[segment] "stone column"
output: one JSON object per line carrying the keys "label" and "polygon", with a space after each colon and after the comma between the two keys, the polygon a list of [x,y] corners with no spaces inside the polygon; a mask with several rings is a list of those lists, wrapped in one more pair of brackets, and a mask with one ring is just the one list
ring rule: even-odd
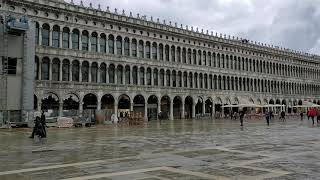
{"label": "stone column", "polygon": [[182,104],[181,107],[182,105],[181,109],[182,107],[181,114],[181,118],[184,119],[185,119],[185,99],[183,96],[182,100]]}
{"label": "stone column", "polygon": [[161,85],[160,81],[161,83],[160,78],[160,71],[159,69],[157,75],[158,79],[157,77],[158,82],[158,86],[162,86]]}
{"label": "stone column", "polygon": [[42,23],[39,22],[39,35],[38,39],[39,37],[38,42],[39,46],[43,45],[42,44]]}
{"label": "stone column", "polygon": [[114,84],[118,84],[118,75],[117,70],[117,68],[118,70],[117,65],[115,65],[115,69],[114,78]]}
{"label": "stone column", "polygon": [[130,102],[130,111],[133,112],[133,104],[134,104],[132,99]]}
{"label": "stone column", "polygon": [[146,77],[147,75],[146,76],[147,69],[148,68],[144,68],[144,84],[146,87],[147,83]]}
{"label": "stone column", "polygon": [[83,113],[83,102],[84,101],[80,100],[79,105],[79,116],[81,117]]}
{"label": "stone column", "polygon": [[91,69],[92,65],[93,64],[89,63],[88,77],[88,82],[91,83],[92,81],[91,71],[92,67]]}
{"label": "stone column", "polygon": [[69,49],[72,49],[72,29],[70,29],[69,38]]}
{"label": "stone column", "polygon": [[82,62],[80,62],[79,65],[79,82],[82,82]]}
{"label": "stone column", "polygon": [[98,63],[97,76],[97,83],[100,83],[101,79],[100,81],[101,77],[100,76],[101,72],[100,67],[100,63]]}
{"label": "stone column", "polygon": [[79,29],[79,50],[82,50],[82,30]]}
{"label": "stone column", "polygon": [[54,30],[50,29],[49,32],[49,46],[52,47],[52,31]]}
{"label": "stone column", "polygon": [[72,81],[72,62],[70,62],[69,67],[69,81]]}
{"label": "stone column", "polygon": [[171,49],[171,45],[169,45],[169,53],[168,51],[169,55],[169,62],[172,62]]}
{"label": "stone column", "polygon": [[59,117],[63,117],[63,102],[59,102]]}
{"label": "stone column", "polygon": [[137,67],[137,84],[138,86],[141,85],[140,80],[140,67]]}
{"label": "stone column", "polygon": [[63,78],[62,77],[63,73],[62,72],[62,67],[63,61],[60,62],[59,73],[59,81],[62,82]]}
{"label": "stone column", "polygon": [[125,71],[125,67],[123,67],[122,76],[122,81],[123,79],[122,84],[125,85],[126,83]]}
{"label": "stone column", "polygon": [[170,86],[168,87],[173,87],[173,74],[171,70],[169,70],[170,72],[170,77],[169,82],[170,80]]}
{"label": "stone column", "polygon": [[109,70],[108,71],[109,66],[108,63],[106,66],[106,83],[109,84],[110,84],[109,77],[109,72],[108,74]]}
{"label": "stone column", "polygon": [[97,38],[97,52],[101,52],[100,47],[100,35],[98,33]]}
{"label": "stone column", "polygon": [[154,79],[153,68],[151,68],[151,86],[154,86]]}
{"label": "stone column", "polygon": [[50,58],[49,67],[49,80],[52,81],[52,61]]}
{"label": "stone column", "polygon": [[118,101],[115,101],[114,104],[114,114],[117,119],[118,117]]}
{"label": "stone column", "polygon": [[215,104],[213,102],[212,107],[212,115],[214,118],[215,114]]}
{"label": "stone column", "polygon": [[39,66],[38,79],[41,80],[42,80],[42,59],[39,58]]}
{"label": "stone column", "polygon": [[205,113],[205,102],[203,98],[202,109],[202,114],[204,117]]}
{"label": "stone column", "polygon": [[145,103],[144,112],[144,117],[145,121],[148,121],[148,103]]}
{"label": "stone column", "polygon": [[63,31],[60,31],[59,34],[59,48],[63,48],[63,43],[62,45],[63,38],[62,37]]}
{"label": "stone column", "polygon": [[170,98],[170,120],[174,120],[173,111],[173,100],[174,99]]}
{"label": "stone column", "polygon": [[192,119],[196,118],[195,117],[195,110],[196,104],[194,102],[192,105]]}
{"label": "stone column", "polygon": [[98,112],[101,111],[101,98],[98,98],[97,106],[97,110]]}

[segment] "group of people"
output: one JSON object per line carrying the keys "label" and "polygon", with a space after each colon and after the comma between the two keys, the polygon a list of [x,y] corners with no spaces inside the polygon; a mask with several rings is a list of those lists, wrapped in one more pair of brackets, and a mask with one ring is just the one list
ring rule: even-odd
{"label": "group of people", "polygon": [[37,116],[34,121],[35,123],[31,136],[28,138],[32,138],[33,139],[35,135],[41,138],[46,138],[47,136],[46,128],[47,128],[46,122],[46,118],[44,112],[42,112],[41,117]]}
{"label": "group of people", "polygon": [[[313,124],[314,125],[315,123],[315,116],[317,120],[317,124],[319,124],[320,122],[320,112],[316,110],[318,109],[315,108],[312,108],[308,109],[306,114],[308,118],[309,121],[311,117]],[[302,112],[300,113],[301,121],[303,121],[304,115]]]}

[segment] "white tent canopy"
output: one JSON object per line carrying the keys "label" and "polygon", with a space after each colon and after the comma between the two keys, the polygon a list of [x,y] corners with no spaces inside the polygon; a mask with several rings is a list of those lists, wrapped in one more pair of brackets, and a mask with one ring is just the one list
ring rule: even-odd
{"label": "white tent canopy", "polygon": [[221,106],[224,107],[229,108],[229,107],[233,108],[231,107],[241,107],[239,108],[246,107],[261,107],[261,105],[257,105],[253,103],[255,102],[251,102],[250,100],[244,98],[240,98],[239,101],[240,104],[230,105]]}

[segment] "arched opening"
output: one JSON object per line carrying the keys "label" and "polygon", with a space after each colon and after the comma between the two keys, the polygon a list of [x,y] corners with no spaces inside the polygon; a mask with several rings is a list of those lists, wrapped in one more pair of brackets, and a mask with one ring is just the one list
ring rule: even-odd
{"label": "arched opening", "polygon": [[63,60],[62,69],[62,81],[70,81],[70,64],[69,60],[65,59]]}
{"label": "arched opening", "polygon": [[192,117],[192,109],[193,101],[192,97],[188,96],[185,98],[185,118],[187,119],[191,119]]}
{"label": "arched opening", "polygon": [[217,97],[215,101],[215,105],[213,106],[215,106],[215,110],[216,118],[220,118],[222,115],[223,108],[222,107],[222,102],[221,98]]}
{"label": "arched opening", "polygon": [[203,111],[203,103],[204,103],[202,98],[200,97],[199,97],[197,102],[196,105],[195,112],[197,116],[201,116]]}
{"label": "arched opening", "polygon": [[56,48],[59,48],[60,46],[60,27],[56,25],[54,27],[53,25],[52,36],[52,46]]}
{"label": "arched opening", "polygon": [[158,108],[158,98],[154,95],[153,95],[149,97],[148,100],[148,114],[149,120],[157,120]]}
{"label": "arched opening", "polygon": [[116,39],[116,45],[117,51],[117,55],[122,55],[122,37],[120,36],[119,35]]}
{"label": "arched opening", "polygon": [[82,64],[81,70],[82,74],[82,82],[89,82],[89,63],[86,61],[85,60]]}
{"label": "arched opening", "polygon": [[97,109],[97,99],[96,95],[92,94],[88,94],[84,96],[83,101],[83,109],[86,110],[93,110]]}
{"label": "arched opening", "polygon": [[213,103],[211,99],[207,99],[205,102],[205,111],[206,115],[208,115],[212,117],[213,114],[212,109]]}
{"label": "arched opening", "polygon": [[77,82],[79,82],[80,78],[79,79],[79,74],[80,68],[79,61],[76,60],[72,62],[72,81]]}
{"label": "arched opening", "polygon": [[50,30],[50,26],[47,24],[43,24],[41,34],[42,32],[42,45],[45,46],[49,46],[50,32],[49,34]]}
{"label": "arched opening", "polygon": [[181,117],[182,113],[181,115],[182,109],[182,101],[181,97],[177,96],[176,96],[173,101],[173,113],[174,119],[179,119],[183,118]]}
{"label": "arched opening", "polygon": [[44,80],[49,80],[50,63],[50,59],[46,57],[44,58],[43,58],[41,66],[41,79]]}
{"label": "arched opening", "polygon": [[100,52],[105,53],[106,53],[106,36],[103,32],[100,36],[99,40],[100,42],[99,41],[100,45]]}
{"label": "arched opening", "polygon": [[54,60],[53,58],[52,67],[52,81],[59,81],[60,79],[60,60],[55,58]]}
{"label": "arched opening", "polygon": [[82,47],[83,52],[84,51],[88,51],[89,49],[89,35],[88,31],[84,30],[82,33],[81,39]]}
{"label": "arched opening", "polygon": [[115,100],[113,96],[109,94],[104,95],[101,99],[101,108],[104,113],[104,116],[105,120],[111,120],[112,113],[113,115],[114,113],[114,106]]}
{"label": "arched opening", "polygon": [[130,97],[126,95],[122,95],[119,97],[118,108],[118,116],[121,117],[127,117],[130,111]]}
{"label": "arched opening", "polygon": [[79,38],[80,34],[78,29],[74,29],[72,32],[72,49],[74,49],[78,50],[79,48]]}
{"label": "arched opening", "polygon": [[51,93],[49,94],[41,100],[41,110],[46,111],[50,114],[51,117],[55,117],[58,116],[59,112],[59,99],[57,95]]}
{"label": "arched opening", "polygon": [[91,40],[90,38],[91,44],[91,52],[97,52],[98,50],[98,34],[95,32],[94,31],[91,35]]}
{"label": "arched opening", "polygon": [[100,82],[102,83],[106,83],[106,72],[107,74],[106,68],[106,64],[104,63],[103,62],[100,66]]}
{"label": "arched opening", "polygon": [[66,97],[63,101],[63,115],[64,117],[68,117],[77,115],[77,111],[78,113],[80,103],[79,102],[79,98],[75,95],[71,94],[67,96]]}
{"label": "arched opening", "polygon": [[168,120],[170,113],[170,98],[167,96],[163,96],[161,99],[161,109],[162,115],[163,113]]}
{"label": "arched opening", "polygon": [[83,101],[83,116],[86,120],[87,121],[91,122],[95,122],[96,116],[96,112],[95,114],[97,107],[97,99],[96,95],[92,94],[88,94],[84,96]]}
{"label": "arched opening", "polygon": [[134,97],[133,104],[134,102],[133,107],[133,111],[136,113],[138,113],[142,115],[143,117],[145,113],[145,99],[142,95],[138,95]]}

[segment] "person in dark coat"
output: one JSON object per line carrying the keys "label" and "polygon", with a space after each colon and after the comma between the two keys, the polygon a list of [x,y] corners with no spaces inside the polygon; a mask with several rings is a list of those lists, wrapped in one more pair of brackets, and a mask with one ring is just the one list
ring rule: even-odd
{"label": "person in dark coat", "polygon": [[270,124],[270,114],[271,113],[267,112],[266,111],[265,116],[267,123],[268,127]]}
{"label": "person in dark coat", "polygon": [[303,116],[304,116],[303,112],[300,113],[301,121],[303,121]]}
{"label": "person in dark coat", "polygon": [[28,138],[32,138],[33,139],[35,134],[36,135],[37,135],[41,137],[42,139],[45,135],[44,132],[45,132],[43,128],[43,126],[41,122],[41,118],[38,116],[37,116],[34,122],[35,122],[35,126],[33,128],[32,135]]}
{"label": "person in dark coat", "polygon": [[44,112],[42,112],[41,117],[41,123],[44,133],[44,137],[42,138],[46,138],[47,137],[46,126],[47,128],[46,122],[46,118]]}
{"label": "person in dark coat", "polygon": [[243,121],[245,114],[245,113],[242,109],[240,112],[240,123],[242,127],[243,125]]}

